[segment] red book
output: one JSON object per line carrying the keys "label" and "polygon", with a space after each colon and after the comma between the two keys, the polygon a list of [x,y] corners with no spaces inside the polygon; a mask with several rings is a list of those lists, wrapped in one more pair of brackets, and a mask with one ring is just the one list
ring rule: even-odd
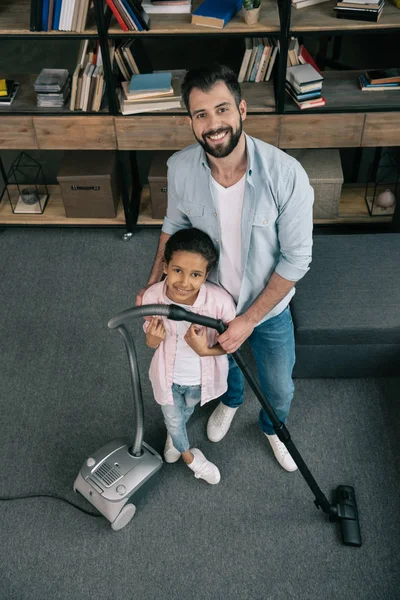
{"label": "red book", "polygon": [[128,27],[122,18],[120,14],[114,4],[112,0],[106,0],[107,3],[109,7],[113,13],[121,27],[123,31],[129,31]]}
{"label": "red book", "polygon": [[318,73],[322,74],[316,63],[312,57],[304,46],[305,45],[300,45],[300,50],[298,56],[299,62],[302,64],[309,64],[313,66],[317,71]]}

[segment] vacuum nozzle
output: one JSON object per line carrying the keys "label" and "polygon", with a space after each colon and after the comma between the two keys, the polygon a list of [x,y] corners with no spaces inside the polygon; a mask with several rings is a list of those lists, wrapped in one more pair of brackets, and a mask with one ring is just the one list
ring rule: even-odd
{"label": "vacuum nozzle", "polygon": [[339,523],[341,531],[342,540],[345,545],[356,546],[358,547],[362,545],[360,527],[358,512],[354,489],[352,486],[342,485],[338,485],[334,493],[334,502],[332,506],[332,510],[330,520]]}

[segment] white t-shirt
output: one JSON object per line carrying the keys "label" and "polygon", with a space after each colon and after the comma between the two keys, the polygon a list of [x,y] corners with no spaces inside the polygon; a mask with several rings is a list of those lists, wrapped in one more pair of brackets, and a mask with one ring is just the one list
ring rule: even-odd
{"label": "white t-shirt", "polygon": [[[177,321],[176,324],[177,337],[176,352],[174,366],[173,382],[179,385],[188,386],[201,385],[201,365],[200,356],[188,345],[184,339],[184,337],[191,323],[184,321]],[[190,311],[192,309],[191,305],[177,304],[185,309]]]}
{"label": "white t-shirt", "polygon": [[214,189],[214,196],[217,209],[219,213],[221,228],[221,232],[219,265],[220,283],[231,295],[237,304],[239,297],[242,279],[241,248],[241,221],[245,186],[246,174],[235,184],[227,188],[222,187],[212,176],[211,179]]}

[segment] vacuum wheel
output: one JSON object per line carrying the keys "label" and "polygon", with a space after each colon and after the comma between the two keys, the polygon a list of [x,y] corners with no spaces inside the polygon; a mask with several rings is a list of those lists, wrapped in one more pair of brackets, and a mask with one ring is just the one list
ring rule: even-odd
{"label": "vacuum wheel", "polygon": [[115,531],[119,530],[126,526],[131,520],[135,514],[136,510],[136,506],[130,502],[129,504],[125,505],[119,514],[116,518],[111,524],[111,528]]}

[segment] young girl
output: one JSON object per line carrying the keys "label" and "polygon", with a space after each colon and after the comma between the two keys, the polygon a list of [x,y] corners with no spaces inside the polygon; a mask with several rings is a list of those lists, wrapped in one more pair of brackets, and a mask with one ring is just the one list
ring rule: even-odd
{"label": "young girl", "polygon": [[[227,390],[228,360],[224,350],[218,344],[215,330],[184,322],[169,320],[163,317],[154,317],[144,324],[147,345],[156,350],[151,363],[149,373],[156,401],[160,404],[168,433],[164,451],[165,462],[174,463],[181,457],[195,475],[211,484],[217,484],[220,480],[220,473],[216,465],[207,460],[199,449],[190,447],[186,428],[186,424],[198,403],[203,404],[222,395]],[[191,311],[228,322],[234,319],[236,312],[234,303],[230,295],[220,287],[206,281],[207,275],[216,264],[218,259],[217,253],[209,236],[198,229],[191,228],[178,231],[169,238],[165,248],[164,265],[165,280],[150,287],[143,296],[142,304],[177,304]]]}

